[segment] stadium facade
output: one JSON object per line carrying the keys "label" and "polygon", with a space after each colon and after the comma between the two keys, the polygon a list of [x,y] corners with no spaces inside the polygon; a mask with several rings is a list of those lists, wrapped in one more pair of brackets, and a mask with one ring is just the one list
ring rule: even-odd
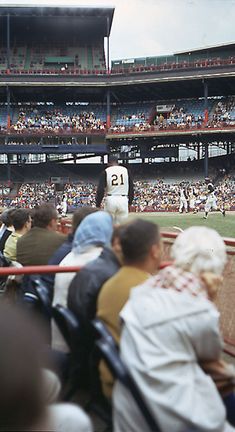
{"label": "stadium facade", "polygon": [[[113,60],[110,68],[109,41],[115,8],[29,6],[6,5],[0,6],[0,163],[7,165],[1,172],[10,179],[19,167],[38,162],[43,164],[53,163],[61,169],[61,163],[72,160],[79,170],[77,160],[100,155],[102,164],[107,154],[114,153],[126,164],[139,160],[142,165],[162,161],[170,163],[179,163],[182,149],[190,150],[194,160],[204,167],[204,174],[208,176],[208,160],[212,146],[223,150],[223,154],[229,158],[235,151],[235,43],[178,53],[168,56]],[[107,43],[106,56],[104,47]]]}

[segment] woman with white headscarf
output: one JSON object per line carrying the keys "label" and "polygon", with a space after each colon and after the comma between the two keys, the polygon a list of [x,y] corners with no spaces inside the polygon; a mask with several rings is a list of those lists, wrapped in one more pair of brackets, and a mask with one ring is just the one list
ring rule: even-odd
{"label": "woman with white headscarf", "polygon": [[[78,266],[82,267],[94,260],[101,254],[104,246],[110,245],[113,229],[113,224],[112,217],[107,213],[103,211],[98,211],[85,217],[77,229],[75,233],[71,252],[61,261],[60,266]],[[57,304],[67,307],[68,288],[72,280],[76,273],[73,272],[69,273],[57,273],[55,277],[54,289],[53,306]],[[68,352],[68,348],[59,330],[54,321],[52,323],[52,348],[59,351]]]}
{"label": "woman with white headscarf", "polygon": [[[217,232],[208,228],[192,227],[179,235],[172,248],[173,265],[165,268],[145,283],[133,289],[128,302],[120,314],[124,324],[121,340],[121,355],[131,374],[135,380],[152,414],[159,425],[162,432],[180,432],[188,430],[194,430],[206,432],[218,432],[234,430],[226,421],[226,413],[222,399],[211,377],[204,372],[199,363],[219,360],[222,349],[222,340],[219,328],[219,314],[212,301],[215,294],[215,288],[219,284],[226,260],[226,252],[224,242]],[[149,429],[131,397],[121,384],[117,383],[114,390],[114,430],[120,432],[147,432]]]}

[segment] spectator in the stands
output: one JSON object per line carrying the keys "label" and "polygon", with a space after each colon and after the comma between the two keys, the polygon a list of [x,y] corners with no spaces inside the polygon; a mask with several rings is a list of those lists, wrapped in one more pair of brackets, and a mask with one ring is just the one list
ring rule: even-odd
{"label": "spectator in the stands", "polygon": [[[97,310],[97,317],[101,319],[107,326],[117,343],[119,343],[121,329],[120,325],[119,316],[120,311],[128,300],[131,289],[137,285],[145,281],[158,270],[161,258],[161,246],[159,230],[157,224],[140,219],[138,219],[123,226],[120,233],[120,241],[123,258],[123,267],[103,285],[98,297]],[[105,364],[102,361],[100,367],[101,379],[104,393],[107,397],[111,397],[113,383],[113,379]]]}
{"label": "spectator in the stands", "polygon": [[[60,266],[83,266],[96,259],[101,253],[104,247],[110,245],[113,229],[113,224],[111,216],[107,213],[102,211],[98,211],[89,215],[81,222],[75,233],[71,252],[61,261]],[[72,272],[70,273],[57,273],[55,277],[53,305],[59,304],[66,307],[67,303],[68,291],[70,283],[76,273]],[[59,331],[54,322],[53,321],[52,332],[52,344],[54,349],[67,352],[68,349]]]}
{"label": "spectator in the stands", "polygon": [[44,346],[44,341],[42,335],[42,330],[32,319],[32,315],[28,316],[23,314],[22,310],[18,310],[0,303],[0,349],[1,353],[0,382],[1,389],[0,396],[0,431],[35,431],[74,432],[78,430],[82,432],[91,432],[93,429],[90,421],[87,415],[77,406],[70,404],[55,404],[55,398],[60,387],[58,382],[49,371],[43,373],[42,364],[42,354]]}
{"label": "spectator in the stands", "polygon": [[13,223],[14,231],[8,238],[5,244],[4,251],[4,253],[3,251],[5,257],[12,261],[16,261],[16,253],[17,243],[20,237],[21,237],[28,232],[31,228],[31,218],[30,211],[25,209],[16,209],[13,214]]}
{"label": "spectator in the stands", "polygon": [[58,217],[56,209],[51,204],[43,204],[35,210],[33,221],[33,228],[19,239],[17,243],[17,261],[24,265],[46,265],[57,248],[65,241],[66,237],[63,235],[56,232],[57,228],[57,221]]}
{"label": "spectator in the stands", "polygon": [[[129,300],[120,315],[123,325],[120,347],[122,358],[138,385],[142,395],[162,432],[192,430],[199,430],[205,432],[235,430],[226,424],[224,405],[213,380],[202,368],[202,362],[208,365],[217,364],[222,354],[222,340],[219,324],[219,313],[212,302],[219,286],[226,259],[226,249],[223,241],[216,231],[203,227],[192,227],[180,234],[172,247],[172,256],[175,265],[167,267],[141,285],[132,290]],[[113,394],[114,406],[114,429],[132,432],[141,432],[147,428],[145,421],[124,387],[117,383]],[[221,367],[214,372],[226,381],[226,376],[221,373]]]}
{"label": "spectator in the stands", "polygon": [[95,260],[88,264],[79,271],[73,279],[69,287],[68,300],[68,306],[75,314],[79,319],[80,324],[84,327],[85,339],[87,336],[87,331],[89,331],[90,321],[95,318],[96,313],[97,299],[100,290],[104,283],[114,275],[120,268],[122,260],[122,254],[120,242],[120,235],[122,227],[120,226],[114,229],[111,243],[112,247],[105,246],[99,257]]}
{"label": "spectator in the stands", "polygon": [[[90,214],[96,212],[97,210],[96,208],[88,206],[84,206],[77,210],[73,213],[72,224],[72,232],[68,236],[66,240],[55,252],[48,262],[48,265],[58,265],[63,259],[67,254],[71,252],[72,246],[73,241],[76,230],[84,218]],[[41,277],[50,291],[53,290],[55,274],[46,274]]]}
{"label": "spectator in the stands", "polygon": [[13,221],[13,216],[15,209],[7,209],[9,210],[5,210],[1,215],[1,219],[0,217],[2,224],[0,234],[0,252],[4,253],[3,252],[5,245],[6,242],[9,236],[14,232]]}

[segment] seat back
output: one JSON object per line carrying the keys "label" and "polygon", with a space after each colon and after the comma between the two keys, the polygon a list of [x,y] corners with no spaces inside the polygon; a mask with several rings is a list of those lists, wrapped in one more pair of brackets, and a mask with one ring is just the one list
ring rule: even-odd
{"label": "seat back", "polygon": [[91,324],[92,324],[92,327],[95,333],[96,338],[101,338],[105,340],[111,345],[118,350],[118,347],[113,337],[103,322],[99,319],[94,319]]}
{"label": "seat back", "polygon": [[51,302],[48,291],[47,287],[44,285],[40,278],[41,277],[38,277],[33,279],[33,284],[35,288],[39,302],[39,306],[42,312],[45,316],[47,318],[50,320],[52,316],[52,311]]}
{"label": "seat back", "polygon": [[58,304],[52,308],[52,315],[67,344],[73,354],[77,352],[80,341],[81,340],[80,331],[81,330],[79,322],[75,315],[68,309]]}
{"label": "seat back", "polygon": [[157,423],[153,417],[143,398],[137,385],[130,374],[125,364],[121,359],[118,351],[118,347],[114,339],[109,331],[103,322],[98,319],[92,320],[92,326],[98,336],[98,340],[96,342],[96,346],[107,364],[113,376],[117,379],[129,390],[133,397],[136,403],[147,423],[149,427],[151,432],[160,432],[160,429]]}
{"label": "seat back", "polygon": [[156,421],[153,417],[142,396],[135,382],[131,376],[127,368],[122,361],[116,348],[105,339],[101,338],[96,343],[96,345],[109,368],[115,378],[117,379],[128,389],[136,403],[150,429],[151,432],[160,432],[160,429]]}

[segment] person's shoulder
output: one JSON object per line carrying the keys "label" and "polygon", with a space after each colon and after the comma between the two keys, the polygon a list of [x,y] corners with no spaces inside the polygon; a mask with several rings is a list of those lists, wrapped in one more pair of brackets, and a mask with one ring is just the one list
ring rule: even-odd
{"label": "person's shoulder", "polygon": [[120,283],[119,282],[122,277],[122,268],[120,268],[116,273],[105,282],[102,286],[101,292],[109,292],[107,291],[111,290],[117,286],[115,285]]}
{"label": "person's shoulder", "polygon": [[32,236],[32,232],[33,228],[31,230],[24,234],[20,237],[18,239],[17,244],[21,244],[25,242],[29,238]]}
{"label": "person's shoulder", "polygon": [[66,235],[63,234],[56,231],[45,230],[47,231],[48,238],[49,237],[54,238],[59,240],[59,239],[64,242],[65,242],[67,238]]}

